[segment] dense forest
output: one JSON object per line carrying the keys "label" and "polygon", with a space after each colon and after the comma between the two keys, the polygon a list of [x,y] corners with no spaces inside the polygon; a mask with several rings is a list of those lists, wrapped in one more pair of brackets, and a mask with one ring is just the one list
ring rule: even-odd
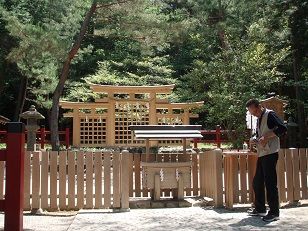
{"label": "dense forest", "polygon": [[226,129],[236,129],[240,135],[245,128],[246,101],[251,98],[265,99],[269,95],[276,95],[289,101],[286,113],[286,119],[292,117],[298,125],[298,138],[302,146],[305,145],[307,133],[308,95],[308,0],[123,0],[0,0],[0,114],[14,121],[20,121],[19,114],[27,109],[33,104],[46,118],[45,124],[53,133],[52,139],[54,150],[58,145],[57,130],[71,123],[61,116],[62,112],[58,105],[60,100],[81,101],[93,101],[95,96],[89,89],[88,83],[123,85],[135,85],[176,84],[176,88],[170,99],[175,102],[190,101],[205,101],[204,107],[198,111],[200,118],[193,123],[202,124],[204,128],[213,128],[217,123]]}

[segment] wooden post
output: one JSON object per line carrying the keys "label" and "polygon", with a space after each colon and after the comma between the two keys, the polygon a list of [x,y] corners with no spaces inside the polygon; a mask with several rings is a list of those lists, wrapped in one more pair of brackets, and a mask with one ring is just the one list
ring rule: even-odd
{"label": "wooden post", "polygon": [[[152,125],[156,125],[157,123],[156,105],[156,94],[155,92],[151,92],[149,96],[150,97],[149,100],[149,124]],[[149,145],[153,146],[158,145],[158,141],[151,141],[151,143]]]}
{"label": "wooden post", "polygon": [[32,152],[32,213],[36,213],[41,207],[40,191],[41,187],[41,175],[40,166],[41,152]]}
{"label": "wooden post", "polygon": [[69,142],[70,138],[70,130],[71,129],[67,128],[65,130],[65,139],[66,149],[70,148],[69,147],[69,143],[70,144]]}
{"label": "wooden post", "polygon": [[160,177],[157,173],[154,178],[154,200],[160,200]]}
{"label": "wooden post", "polygon": [[108,109],[106,122],[108,126],[105,128],[107,129],[106,132],[107,137],[106,138],[106,145],[109,146],[115,145],[115,101],[112,93],[112,95],[111,96],[109,92],[108,95],[108,96],[110,100]]}
{"label": "wooden post", "polygon": [[25,143],[25,129],[24,124],[19,122],[13,123],[8,123],[7,146],[6,165],[6,187],[5,202],[5,206],[4,231],[23,231],[23,214],[24,180],[24,165]]}
{"label": "wooden post", "polygon": [[216,125],[216,142],[217,148],[220,148],[221,146],[221,130],[220,125]]}
{"label": "wooden post", "polygon": [[184,186],[183,177],[182,173],[179,173],[178,186],[178,200],[183,200],[184,198]]}
{"label": "wooden post", "polygon": [[129,178],[129,167],[127,163],[129,162],[129,152],[126,150],[125,149],[122,153],[121,170],[122,170],[121,175],[121,208],[124,209],[129,209],[129,183],[130,185]]}
{"label": "wooden post", "polygon": [[120,164],[120,154],[117,150],[117,152],[113,153],[113,158],[112,162],[113,170],[113,208],[120,208],[121,204],[120,203],[120,194],[121,190],[120,177],[120,172],[121,168]]}
{"label": "wooden post", "polygon": [[150,143],[148,137],[146,140],[146,162],[150,161],[149,160],[150,150]]}
{"label": "wooden post", "polygon": [[222,165],[223,158],[222,154],[222,150],[220,149],[215,149],[214,152],[215,156],[214,157],[214,161],[213,165],[214,167],[214,185],[215,183],[214,192],[214,199],[215,207],[219,207],[223,206],[223,192],[222,173],[223,172]]}
{"label": "wooden post", "polygon": [[79,110],[78,108],[74,108],[73,113],[73,146],[77,147],[80,146],[80,125]]}

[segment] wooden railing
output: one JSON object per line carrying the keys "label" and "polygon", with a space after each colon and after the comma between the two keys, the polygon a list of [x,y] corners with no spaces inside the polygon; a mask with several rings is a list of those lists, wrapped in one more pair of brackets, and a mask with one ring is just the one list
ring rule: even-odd
{"label": "wooden railing", "polygon": [[[307,149],[281,149],[279,153],[279,159],[277,165],[277,178],[280,202],[292,202],[304,199],[308,199],[307,175],[308,171],[307,167],[308,157]],[[229,171],[227,170],[226,159],[220,149],[205,152],[203,156],[200,153],[200,163],[199,167],[200,177],[200,192],[201,196],[205,196],[213,198],[216,206],[221,206],[226,203],[226,199],[229,197],[226,185]],[[254,156],[236,155],[232,164],[232,172],[237,173],[232,176],[232,199],[233,203],[242,203],[253,202],[254,199],[254,195],[252,187],[252,182],[255,171],[257,156],[253,157]]]}
{"label": "wooden railing", "polygon": [[[36,143],[39,144],[40,144],[41,149],[43,149],[45,148],[45,144],[50,144],[50,131],[45,130],[45,127],[41,127],[36,133]],[[67,128],[63,131],[59,131],[59,134],[60,144],[65,145],[66,149],[68,149],[70,145],[70,130],[71,129]],[[0,143],[6,143],[6,138],[7,132],[5,131],[0,131]],[[27,130],[25,133],[27,134]],[[26,137],[27,140],[27,136]]]}

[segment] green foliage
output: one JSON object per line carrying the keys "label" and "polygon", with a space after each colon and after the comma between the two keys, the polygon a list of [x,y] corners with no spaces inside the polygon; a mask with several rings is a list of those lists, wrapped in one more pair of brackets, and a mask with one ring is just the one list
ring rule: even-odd
{"label": "green foliage", "polygon": [[18,40],[18,45],[12,48],[6,58],[11,62],[16,63],[21,73],[29,79],[27,98],[44,108],[50,108],[51,104],[50,99],[58,80],[59,69],[71,46],[75,36],[78,30],[85,11],[88,6],[86,2],[82,1],[55,1],[39,0],[33,1],[23,0],[21,1],[12,1],[12,5],[3,5],[0,16],[6,23],[6,28],[10,35]]}

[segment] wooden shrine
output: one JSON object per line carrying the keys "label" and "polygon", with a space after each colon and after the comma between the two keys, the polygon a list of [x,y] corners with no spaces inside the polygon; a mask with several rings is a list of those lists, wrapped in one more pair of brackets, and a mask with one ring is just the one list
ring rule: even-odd
{"label": "wooden shrine", "polygon": [[[143,188],[147,189],[154,190],[153,200],[160,200],[161,190],[164,189],[177,189],[177,195],[172,195],[176,198],[180,200],[184,199],[184,189],[191,187],[191,169],[194,163],[190,160],[190,156],[186,152],[186,139],[202,138],[201,131],[201,125],[134,125],[129,127],[134,133],[136,139],[146,140],[146,161],[139,164],[142,168],[143,176],[142,175]],[[151,161],[150,155],[156,155],[154,154],[150,154],[150,140],[171,140],[174,139],[182,139],[183,149],[182,153],[169,153],[176,158],[171,158],[169,162],[161,162],[157,160]]]}
{"label": "wooden shrine", "polygon": [[[198,118],[197,114],[192,113],[192,109],[202,106],[204,102],[182,103],[170,103],[166,98],[172,91],[175,85],[141,86],[119,86],[90,84],[90,86],[93,92],[100,96],[93,102],[75,102],[61,101],[60,106],[64,109],[70,109],[64,115],[64,117],[73,117],[73,146],[78,147],[92,147],[115,146],[145,146],[144,140],[135,140],[129,129],[129,125],[189,125],[191,118]],[[181,140],[165,140],[150,143],[155,146],[157,143],[170,145],[181,143]]]}

